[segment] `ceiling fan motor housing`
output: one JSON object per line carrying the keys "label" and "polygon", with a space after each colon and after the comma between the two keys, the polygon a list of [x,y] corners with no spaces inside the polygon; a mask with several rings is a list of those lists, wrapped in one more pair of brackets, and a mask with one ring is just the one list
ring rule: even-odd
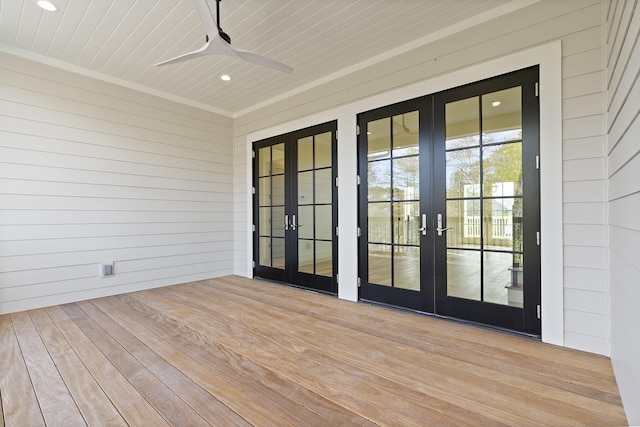
{"label": "ceiling fan motor housing", "polygon": [[[224,32],[220,29],[219,28],[219,33],[220,37],[228,43],[230,44],[231,42],[230,36]],[[208,42],[209,40],[209,36],[207,35],[205,35],[205,42]]]}
{"label": "ceiling fan motor housing", "polygon": [[220,37],[228,43],[230,44],[231,42],[230,36],[226,33],[220,28],[218,28],[219,33]]}

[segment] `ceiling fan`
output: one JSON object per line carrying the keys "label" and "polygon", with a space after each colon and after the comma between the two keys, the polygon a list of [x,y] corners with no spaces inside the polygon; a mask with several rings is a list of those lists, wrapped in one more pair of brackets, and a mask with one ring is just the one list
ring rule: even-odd
{"label": "ceiling fan", "polygon": [[188,60],[207,55],[225,55],[235,57],[257,64],[287,73],[291,73],[295,70],[289,66],[272,59],[256,53],[232,47],[230,37],[222,29],[220,25],[220,14],[219,9],[221,0],[216,0],[216,20],[212,15],[206,0],[192,0],[197,14],[206,33],[204,46],[194,51],[155,64],[155,66],[167,65]]}

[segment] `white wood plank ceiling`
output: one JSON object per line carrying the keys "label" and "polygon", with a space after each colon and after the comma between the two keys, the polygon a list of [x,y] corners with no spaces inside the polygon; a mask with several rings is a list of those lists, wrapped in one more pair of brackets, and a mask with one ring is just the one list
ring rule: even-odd
{"label": "white wood plank ceiling", "polygon": [[[359,64],[399,51],[439,33],[451,32],[530,4],[535,0],[223,0],[221,4],[221,26],[231,37],[233,46],[263,54],[296,68],[291,75],[225,56],[211,56],[162,67],[153,67],[154,63],[199,48],[204,42],[204,32],[190,0],[52,0],[61,9],[53,14],[36,7],[35,0],[0,0],[0,49],[93,75],[98,74],[111,81],[122,82],[231,115],[248,111],[256,105],[263,105],[278,97],[357,68]],[[234,79],[228,83],[219,79],[220,74],[229,74]],[[215,13],[215,0],[209,0],[210,9]]]}

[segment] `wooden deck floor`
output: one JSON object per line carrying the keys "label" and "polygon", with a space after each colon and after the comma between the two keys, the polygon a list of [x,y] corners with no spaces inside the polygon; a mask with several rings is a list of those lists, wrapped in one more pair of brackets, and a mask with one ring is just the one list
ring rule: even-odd
{"label": "wooden deck floor", "polygon": [[48,426],[105,425],[159,426],[256,425],[261,426],[386,425],[393,426],[576,425],[610,426],[627,425],[609,359],[497,332],[382,307],[353,303],[280,285],[236,277],[227,277],[0,316],[0,426]]}

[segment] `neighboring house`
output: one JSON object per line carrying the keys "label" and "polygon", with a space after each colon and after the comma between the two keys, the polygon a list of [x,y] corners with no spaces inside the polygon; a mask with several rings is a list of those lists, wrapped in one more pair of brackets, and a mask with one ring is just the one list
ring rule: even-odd
{"label": "neighboring house", "polygon": [[[339,224],[339,297],[357,300],[357,255],[356,120],[357,113],[540,63],[542,251],[542,340],[611,357],[630,424],[640,424],[640,223],[640,12],[635,1],[559,0],[538,2],[512,13],[424,45],[275,102],[230,118],[33,61],[0,46],[0,314],[8,312],[230,274],[251,276],[251,142],[331,120],[338,120]],[[115,277],[98,278],[98,263],[115,261]]]}

